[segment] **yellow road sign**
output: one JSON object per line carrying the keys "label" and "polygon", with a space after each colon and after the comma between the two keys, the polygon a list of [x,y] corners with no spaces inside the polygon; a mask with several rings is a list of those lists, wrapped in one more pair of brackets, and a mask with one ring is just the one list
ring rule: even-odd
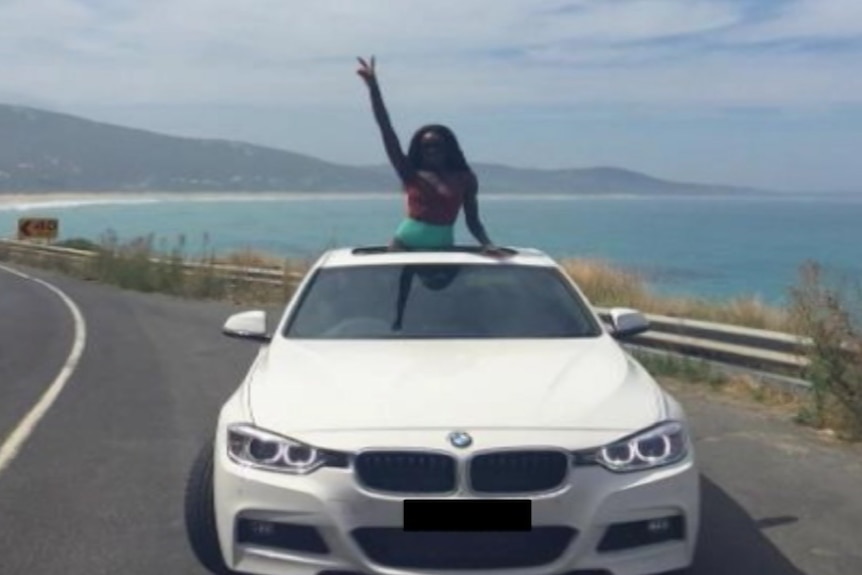
{"label": "yellow road sign", "polygon": [[54,239],[58,236],[59,223],[57,218],[20,218],[18,222],[18,236],[19,240],[32,239]]}

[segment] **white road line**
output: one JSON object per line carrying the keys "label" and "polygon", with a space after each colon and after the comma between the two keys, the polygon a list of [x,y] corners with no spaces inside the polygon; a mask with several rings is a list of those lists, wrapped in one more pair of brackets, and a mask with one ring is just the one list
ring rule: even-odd
{"label": "white road line", "polygon": [[27,275],[0,264],[0,268],[12,274],[37,283],[47,288],[56,294],[70,310],[74,321],[74,340],[69,354],[60,372],[38,401],[13,430],[0,446],[0,474],[8,467],[26,441],[62,391],[75,369],[83,353],[86,343],[86,323],[80,310],[73,300],[57,287],[45,281]]}

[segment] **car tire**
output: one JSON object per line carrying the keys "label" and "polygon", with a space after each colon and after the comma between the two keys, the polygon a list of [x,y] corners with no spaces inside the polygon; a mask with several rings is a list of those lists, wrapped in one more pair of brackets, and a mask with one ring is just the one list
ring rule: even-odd
{"label": "car tire", "polygon": [[219,543],[215,518],[213,488],[213,450],[212,443],[208,443],[202,447],[193,464],[187,480],[185,494],[185,521],[187,537],[193,552],[200,563],[215,575],[240,575],[225,566]]}

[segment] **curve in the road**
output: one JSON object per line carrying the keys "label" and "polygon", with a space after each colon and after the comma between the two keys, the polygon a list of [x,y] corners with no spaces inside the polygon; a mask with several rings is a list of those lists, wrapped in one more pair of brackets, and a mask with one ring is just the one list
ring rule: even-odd
{"label": "curve in the road", "polygon": [[[210,441],[221,406],[246,375],[258,347],[225,338],[220,330],[226,316],[248,309],[235,303],[195,301],[158,294],[145,294],[35,271],[72,296],[87,317],[87,349],[65,389],[12,465],[0,478],[0,573],[35,575],[116,573],[205,575],[187,543],[183,522],[183,497],[188,471],[201,445]],[[858,543],[858,527],[862,522],[862,499],[857,480],[862,470],[862,450],[834,444],[797,425],[788,417],[728,400],[704,387],[681,381],[667,384],[689,413],[704,477],[702,530],[693,572],[699,575],[751,574],[764,575],[840,575],[862,573],[862,555]],[[31,335],[32,347],[44,346],[46,334],[55,336],[39,377],[28,379],[28,386],[43,385],[58,371],[70,341],[71,325],[61,304],[39,287],[29,298],[6,298],[25,312],[7,323]],[[37,397],[35,393],[11,410],[0,411],[0,427],[12,410],[15,423]],[[61,330],[21,324],[38,311],[38,321],[63,321]],[[30,356],[6,370],[16,379],[25,377]],[[283,311],[283,304],[270,308],[274,319]],[[24,354],[29,348],[24,344],[12,350]]]}
{"label": "curve in the road", "polygon": [[73,300],[60,289],[46,281],[28,275],[0,264],[0,269],[9,273],[38,284],[48,289],[58,296],[71,313],[74,323],[74,336],[71,349],[60,371],[36,403],[13,429],[0,447],[0,475],[9,466],[23,445],[41,420],[49,410],[60,394],[73,373],[84,351],[86,344],[86,323],[82,313]]}

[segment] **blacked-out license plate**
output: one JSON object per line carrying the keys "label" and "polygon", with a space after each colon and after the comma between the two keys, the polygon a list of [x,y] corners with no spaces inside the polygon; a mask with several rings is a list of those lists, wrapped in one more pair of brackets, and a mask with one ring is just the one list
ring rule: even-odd
{"label": "blacked-out license plate", "polygon": [[404,531],[485,531],[489,532],[530,531],[532,526],[532,501],[528,499],[408,499],[403,502]]}

